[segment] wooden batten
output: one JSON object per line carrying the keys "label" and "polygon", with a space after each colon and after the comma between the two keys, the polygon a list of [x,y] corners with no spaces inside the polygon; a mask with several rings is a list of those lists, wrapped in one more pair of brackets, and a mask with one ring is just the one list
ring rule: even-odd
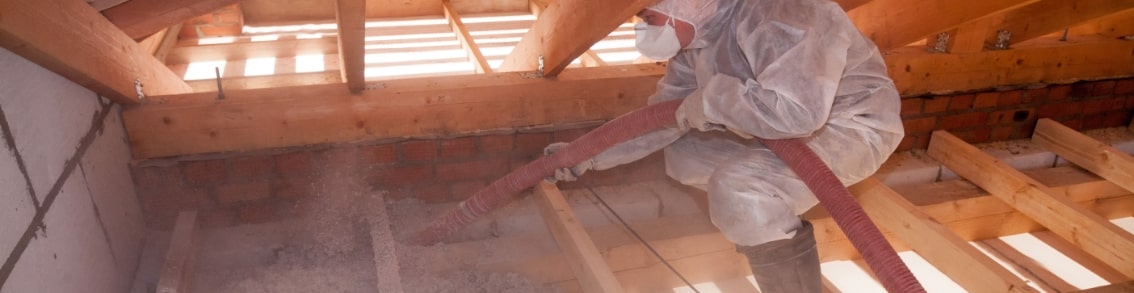
{"label": "wooden batten", "polygon": [[1003,0],[969,1],[936,0],[928,1],[879,0],[873,0],[847,12],[850,17],[861,31],[875,42],[882,52],[902,47],[940,32],[947,31],[983,17],[1014,9],[1040,0]]}
{"label": "wooden batten", "polygon": [[191,62],[211,60],[239,60],[252,58],[271,57],[280,58],[308,54],[337,54],[338,38],[334,33],[320,38],[304,39],[299,39],[294,36],[281,36],[279,40],[258,42],[251,41],[252,37],[237,37],[230,43],[217,44],[197,45],[198,40],[190,40],[179,42],[175,47],[171,49],[165,61],[168,64],[186,64]]}
{"label": "wooden batten", "polygon": [[0,7],[4,7],[3,17],[0,17],[0,45],[17,54],[119,103],[132,104],[139,101],[135,81],[141,82],[145,95],[181,94],[192,91],[188,85],[129,37],[119,30],[84,1],[40,1],[0,0]]}
{"label": "wooden batten", "polygon": [[1100,259],[1129,277],[1134,277],[1134,236],[1066,197],[1058,194],[1053,190],[977,149],[945,131],[935,131],[928,150],[928,154],[958,174],[989,192],[1058,235]]}
{"label": "wooden batten", "polygon": [[338,26],[338,44],[341,76],[351,93],[360,93],[365,87],[365,56],[364,41],[366,33],[365,20],[366,0],[336,0],[336,18]]}
{"label": "wooden batten", "polygon": [[568,263],[585,292],[623,292],[622,287],[585,230],[577,219],[566,200],[554,183],[543,182],[534,188],[536,203],[544,220]]}
{"label": "wooden batten", "polygon": [[442,7],[446,18],[452,30],[456,35],[458,40],[461,44],[462,48],[465,50],[470,62],[472,61],[477,73],[489,73],[493,72],[486,59],[478,46],[461,20],[460,16],[452,6],[451,1],[442,0]]}
{"label": "wooden batten", "polygon": [[[994,26],[997,31],[1004,30],[1012,33],[1008,43],[1013,44],[1035,39],[1093,19],[1101,17],[1134,7],[1134,0],[1043,0],[1005,13],[1000,19],[1002,22]],[[986,36],[985,44],[993,44],[997,42],[998,35],[994,32]]]}
{"label": "wooden batten", "polygon": [[1050,119],[1045,118],[1038,121],[1032,141],[1041,146],[1054,152],[1065,159],[1129,190],[1134,192],[1134,157],[1089,137]]}
{"label": "wooden batten", "polygon": [[159,274],[156,292],[163,293],[186,293],[191,292],[190,284],[193,280],[192,276],[195,263],[198,238],[197,233],[197,211],[186,211],[179,213],[177,218],[166,255]]}

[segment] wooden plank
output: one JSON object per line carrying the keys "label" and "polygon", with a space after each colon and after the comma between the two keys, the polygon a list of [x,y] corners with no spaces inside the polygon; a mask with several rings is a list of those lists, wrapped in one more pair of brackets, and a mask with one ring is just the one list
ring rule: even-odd
{"label": "wooden plank", "polygon": [[1066,197],[1055,194],[1051,189],[1032,179],[945,131],[934,131],[927,153],[963,177],[984,189],[1050,230],[1080,247],[1085,251],[1099,258],[1129,277],[1134,277],[1134,236],[1111,223],[1104,218],[1077,204]]}
{"label": "wooden plank", "polygon": [[1031,290],[1024,282],[954,234],[943,225],[932,219],[899,194],[888,187],[875,178],[870,177],[850,187],[851,192],[855,194],[862,206],[876,223],[895,235],[920,255],[960,285],[970,292],[1027,292]]}
{"label": "wooden plank", "polygon": [[550,4],[503,62],[498,71],[533,71],[538,69],[542,57],[544,76],[556,76],[574,60],[625,21],[656,0],[580,0],[576,1],[557,1]]}
{"label": "wooden plank", "polygon": [[992,238],[976,242],[975,244],[981,247],[991,255],[1034,282],[1038,287],[1048,292],[1067,292],[1077,290],[1077,288],[1060,278],[1037,262],[1014,248],[999,238]]}
{"label": "wooden plank", "polygon": [[186,293],[191,291],[189,287],[192,282],[192,273],[194,269],[196,251],[197,211],[183,211],[178,214],[167,252],[159,276],[156,292],[161,293]]}
{"label": "wooden plank", "polygon": [[[664,67],[652,64],[574,69],[555,80],[532,78],[520,73],[499,73],[450,77],[445,79],[427,78],[393,80],[377,83],[383,88],[364,91],[362,96],[353,96],[342,87],[330,85],[226,91],[227,100],[215,101],[216,93],[197,93],[154,98],[154,104],[126,109],[123,114],[135,158],[146,158],[237,150],[252,150],[276,147],[403,137],[436,137],[474,134],[478,132],[540,127],[552,128],[610,119],[641,106],[654,90],[658,79],[664,72]],[[484,115],[484,113],[504,113],[500,115]]]}
{"label": "wooden plank", "polygon": [[1065,126],[1048,118],[1039,119],[1032,138],[1033,142],[1045,148],[1054,152],[1065,159],[1129,190],[1134,192],[1134,157]]}
{"label": "wooden plank", "polygon": [[567,262],[574,272],[584,290],[588,292],[622,292],[622,288],[618,281],[587,233],[579,223],[569,205],[554,183],[542,182],[534,190],[537,205],[545,222],[566,258]]}
{"label": "wooden plank", "polygon": [[1119,283],[1131,280],[1128,278],[1096,258],[1084,252],[1077,247],[1049,231],[1041,231],[1030,233],[1035,237],[1087,269],[1109,283]]}
{"label": "wooden plank", "polygon": [[169,53],[171,51],[178,39],[179,34],[174,32],[179,32],[184,25],[179,23],[172,26],[167,30],[171,33],[165,34],[158,47],[154,52],[153,50],[153,55],[160,63],[165,63]]}
{"label": "wooden plank", "polygon": [[[1134,7],[1134,0],[1044,0],[1007,12],[1002,18],[1002,23],[996,25],[997,30],[1007,30],[1012,34],[1008,44],[1014,44],[1038,38],[1096,18],[1101,17]],[[990,34],[986,39],[985,44],[994,44],[998,41],[996,34]]]}
{"label": "wooden plank", "polygon": [[76,0],[49,1],[0,0],[4,12],[0,20],[0,45],[17,54],[119,103],[133,104],[139,101],[134,81],[141,81],[146,95],[180,94],[190,92],[189,86],[134,41],[118,30],[107,20],[85,2]]}
{"label": "wooden plank", "polygon": [[461,44],[462,48],[466,51],[469,61],[473,63],[477,73],[490,73],[493,71],[476,43],[463,23],[460,16],[452,6],[451,1],[447,0],[442,0],[442,6],[446,18],[452,30],[456,35]]}
{"label": "wooden plank", "polygon": [[1134,281],[1124,282],[1090,289],[1079,291],[1075,291],[1082,293],[1125,293],[1134,292]]}
{"label": "wooden plank", "polygon": [[293,57],[298,55],[317,54],[337,54],[338,47],[338,37],[333,34],[322,38],[306,39],[299,39],[294,36],[281,36],[278,40],[270,41],[252,41],[252,37],[242,37],[236,38],[230,43],[199,45],[197,40],[190,40],[179,42],[170,52],[166,60],[167,64],[184,64],[201,61],[224,60],[239,60],[253,58],[276,57]]}
{"label": "wooden plank", "polygon": [[338,29],[338,45],[340,61],[340,69],[342,78],[352,93],[360,93],[365,87],[365,70],[366,66],[365,59],[364,41],[366,32],[365,23],[365,0],[336,0],[335,4]]}
{"label": "wooden plank", "polygon": [[[151,55],[155,55],[165,39],[165,38],[170,31],[170,28],[166,28],[145,38],[138,42],[140,47]],[[177,31],[174,31],[173,34],[177,34]]]}
{"label": "wooden plank", "polygon": [[1100,35],[1110,37],[1118,37],[1134,35],[1134,9],[1128,9],[1113,14],[1089,21],[1086,23],[1070,28],[1069,33],[1073,35]]}
{"label": "wooden plank", "polygon": [[371,198],[371,205],[368,210],[371,219],[370,228],[372,249],[375,259],[377,278],[377,292],[386,293],[400,293],[404,292],[400,275],[400,268],[394,235],[391,229],[391,224],[384,196],[378,193]]}
{"label": "wooden plank", "polygon": [[1045,40],[1036,40],[1027,47],[967,54],[932,54],[921,48],[903,48],[885,56],[889,73],[902,95],[941,94],[971,90],[1024,85],[1037,83],[1060,84],[1086,80],[1134,76],[1134,67],[1127,64],[1134,64],[1134,55],[1128,53],[1134,50],[1134,42],[1102,38],[1089,38],[1085,37],[1062,42],[1055,39]]}
{"label": "wooden plank", "polygon": [[102,13],[107,19],[133,39],[139,39],[194,17],[220,9],[226,6],[238,3],[238,0],[131,0],[103,11]]}
{"label": "wooden plank", "polygon": [[936,0],[928,1],[886,0],[873,0],[847,12],[850,17],[864,34],[872,39],[881,51],[887,51],[904,46],[937,33],[950,30],[959,26],[983,17],[1010,10],[1038,1],[1039,0],[1003,0],[969,1]]}

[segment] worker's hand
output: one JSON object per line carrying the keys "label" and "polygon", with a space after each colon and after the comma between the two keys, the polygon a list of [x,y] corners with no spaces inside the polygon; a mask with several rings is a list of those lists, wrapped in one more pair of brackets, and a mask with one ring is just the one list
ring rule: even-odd
{"label": "worker's hand", "polygon": [[[594,166],[594,162],[593,158],[590,158],[570,168],[562,168],[555,170],[554,174],[550,177],[545,178],[545,180],[550,182],[563,181],[573,181],[577,180],[579,176],[583,175],[587,171],[591,170]],[[544,154],[549,155],[562,149],[569,144],[562,142],[560,142],[549,144],[544,150]]]}
{"label": "worker's hand", "polygon": [[702,131],[722,131],[726,128],[722,125],[708,122],[705,116],[703,98],[699,89],[684,100],[675,113],[678,126],[682,131],[688,131],[691,127]]}

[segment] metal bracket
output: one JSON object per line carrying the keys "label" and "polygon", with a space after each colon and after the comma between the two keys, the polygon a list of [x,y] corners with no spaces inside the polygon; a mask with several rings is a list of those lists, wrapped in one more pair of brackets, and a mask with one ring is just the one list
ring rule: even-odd
{"label": "metal bracket", "polygon": [[140,101],[145,99],[145,95],[143,91],[143,86],[139,79],[135,79],[134,84],[137,96]]}
{"label": "metal bracket", "polygon": [[1000,50],[1004,50],[1009,49],[1009,42],[1011,38],[1011,32],[1004,30],[999,30],[997,34],[997,41],[995,45],[995,49]]}
{"label": "metal bracket", "polygon": [[948,45],[950,39],[950,35],[946,32],[942,32],[937,35],[935,45],[931,48],[931,52],[936,53],[946,53]]}
{"label": "metal bracket", "polygon": [[538,67],[537,72],[538,76],[543,77],[544,75],[544,56],[541,54],[538,59]]}
{"label": "metal bracket", "polygon": [[218,100],[222,100],[226,99],[224,94],[223,89],[220,72],[219,71],[219,67],[214,67],[215,72],[216,80],[218,95]]}

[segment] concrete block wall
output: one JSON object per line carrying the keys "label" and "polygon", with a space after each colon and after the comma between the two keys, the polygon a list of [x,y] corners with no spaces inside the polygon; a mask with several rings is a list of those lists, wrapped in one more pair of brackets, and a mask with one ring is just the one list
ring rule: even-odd
{"label": "concrete block wall", "polygon": [[144,234],[144,223],[129,169],[130,153],[120,116],[120,108],[92,92],[6,50],[0,49],[0,129],[0,219],[0,292],[128,292],[137,267]]}

